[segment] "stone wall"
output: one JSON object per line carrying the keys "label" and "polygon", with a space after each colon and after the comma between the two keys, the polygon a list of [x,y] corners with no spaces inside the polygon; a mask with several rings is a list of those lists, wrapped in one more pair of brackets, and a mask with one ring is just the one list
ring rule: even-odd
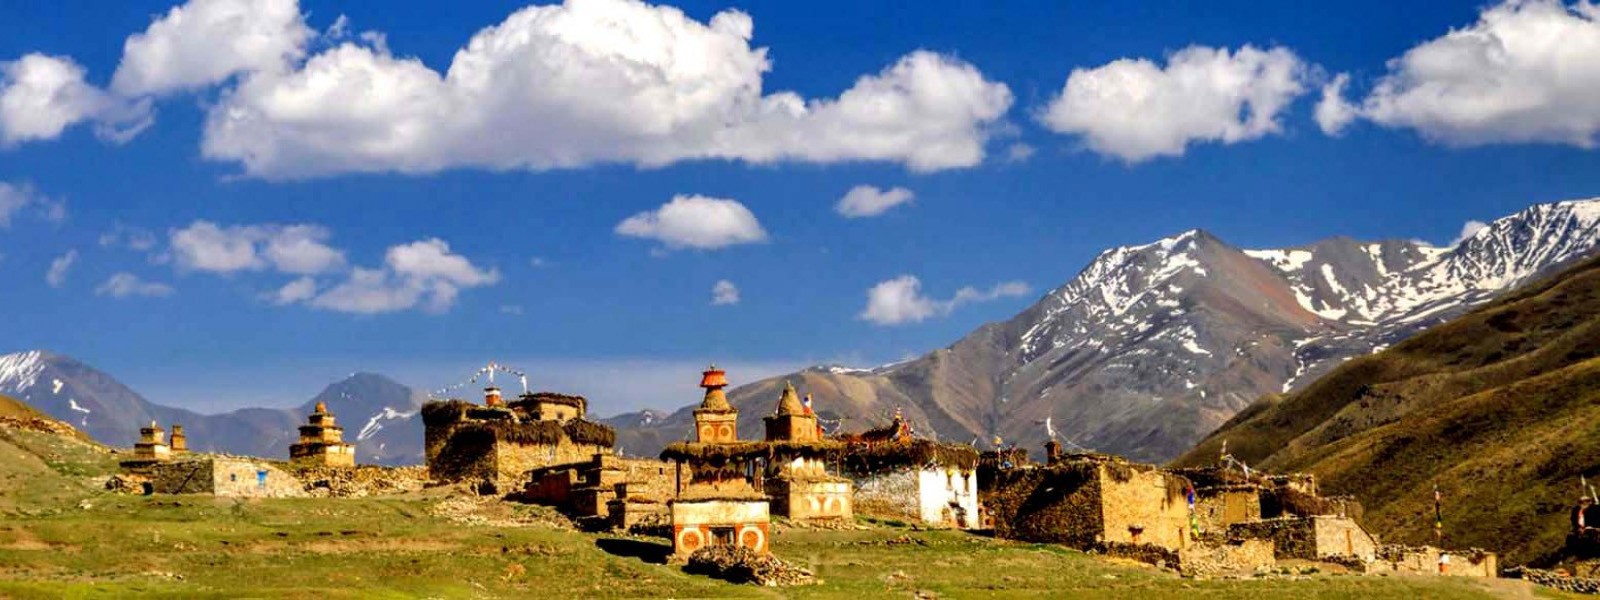
{"label": "stone wall", "polygon": [[1198,543],[1189,545],[1178,552],[1179,562],[1178,568],[1184,575],[1210,575],[1222,573],[1252,573],[1275,566],[1274,545],[1269,540],[1244,540],[1226,541],[1218,543]]}
{"label": "stone wall", "polygon": [[[1381,548],[1378,552],[1377,560],[1384,569],[1399,573],[1414,574],[1480,577],[1498,577],[1498,558],[1494,553],[1479,550],[1451,551],[1429,546],[1412,547],[1389,545]],[[1440,565],[1440,554],[1448,554],[1450,559],[1446,568],[1441,572]]]}
{"label": "stone wall", "polygon": [[307,495],[300,480],[264,461],[230,457],[202,457],[193,459],[155,465],[150,471],[150,482],[155,493],[170,494],[211,494],[230,497],[301,497]]}
{"label": "stone wall", "polygon": [[1589,594],[1600,594],[1600,579],[1575,577],[1561,573],[1538,569],[1522,568],[1521,573],[1521,578],[1534,584],[1572,593]]}
{"label": "stone wall", "polygon": [[854,509],[857,513],[880,517],[913,521],[920,520],[921,516],[918,473],[910,470],[899,470],[865,477],[856,480],[856,487]]}
{"label": "stone wall", "polygon": [[1367,562],[1375,560],[1377,552],[1377,541],[1351,518],[1318,516],[1314,517],[1290,517],[1235,524],[1229,527],[1229,540],[1264,539],[1273,541],[1279,559],[1294,558],[1308,560],[1319,560],[1330,557],[1345,557]]}
{"label": "stone wall", "polygon": [[1048,468],[1030,468],[1003,470],[996,473],[995,486],[988,494],[988,507],[997,537],[1040,542],[1060,543],[1080,549],[1088,549],[1101,542],[1104,524],[1099,505],[1100,481],[1092,469],[1059,466]]}

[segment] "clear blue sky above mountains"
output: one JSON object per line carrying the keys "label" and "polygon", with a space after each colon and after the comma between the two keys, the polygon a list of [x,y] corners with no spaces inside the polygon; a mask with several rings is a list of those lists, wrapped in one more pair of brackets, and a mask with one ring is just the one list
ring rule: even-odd
{"label": "clear blue sky above mountains", "polygon": [[1600,10],[1587,3],[1248,3],[686,2],[669,6],[605,0],[561,4],[195,0],[188,2],[9,2],[0,7],[0,274],[4,351],[46,348],[98,365],[156,401],[204,410],[298,403],[350,370],[376,370],[422,388],[453,384],[489,358],[525,368],[537,386],[591,394],[598,413],[692,402],[697,364],[716,360],[743,381],[810,363],[880,364],[945,345],[981,323],[1007,317],[1067,280],[1099,251],[1203,227],[1239,247],[1289,247],[1336,235],[1450,242],[1468,221],[1493,219],[1538,202],[1600,195]]}

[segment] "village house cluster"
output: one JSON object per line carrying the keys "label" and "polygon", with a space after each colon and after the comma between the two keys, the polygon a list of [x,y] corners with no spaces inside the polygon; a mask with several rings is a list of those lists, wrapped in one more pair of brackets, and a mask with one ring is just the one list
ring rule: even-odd
{"label": "village house cluster", "polygon": [[[1032,462],[1025,450],[1013,447],[981,452],[971,445],[922,438],[898,410],[883,428],[828,436],[809,396],[787,383],[763,419],[760,438],[741,438],[738,408],[728,401],[728,373],[713,366],[700,373],[703,395],[683,440],[669,445],[655,458],[621,456],[615,449],[615,431],[588,418],[588,400],[580,396],[526,391],[510,402],[491,381],[480,404],[458,399],[430,401],[421,408],[428,478],[439,484],[464,484],[479,493],[556,507],[586,526],[664,536],[679,559],[711,546],[739,547],[762,556],[772,551],[773,519],[820,528],[853,525],[858,514],[930,527],[992,530],[996,537],[1051,543],[1150,562],[1190,574],[1259,571],[1290,559],[1336,563],[1358,572],[1423,573],[1491,577],[1499,574],[1493,552],[1386,545],[1360,525],[1362,506],[1354,498],[1321,496],[1312,475],[1255,473],[1225,454],[1210,468],[1164,469],[1098,453],[1066,453],[1055,440],[1046,444],[1043,463]],[[304,473],[356,468],[355,451],[326,405],[318,402],[289,451],[289,463],[211,454],[190,454],[182,426],[174,425],[170,442],[156,422],[142,429],[131,458],[123,462],[126,480],[150,493],[201,493],[230,496],[298,496],[310,489]]]}

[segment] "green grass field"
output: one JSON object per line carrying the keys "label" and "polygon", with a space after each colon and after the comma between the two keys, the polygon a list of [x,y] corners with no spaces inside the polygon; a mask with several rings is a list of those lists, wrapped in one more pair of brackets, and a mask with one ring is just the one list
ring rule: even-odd
{"label": "green grass field", "polygon": [[1319,574],[1299,579],[1189,580],[1145,566],[1115,563],[1056,546],[1007,542],[961,532],[911,530],[879,523],[855,532],[784,529],[774,536],[779,556],[817,571],[822,585],[779,589],[734,585],[688,574],[656,560],[666,549],[665,540],[588,534],[571,530],[546,509],[453,497],[444,489],[383,498],[238,500],[196,496],[122,496],[97,491],[95,475],[112,466],[111,457],[82,443],[45,434],[0,429],[0,593],[3,598],[292,598],[761,597],[826,598],[908,597],[1199,598],[1430,598],[1551,597],[1518,582]]}

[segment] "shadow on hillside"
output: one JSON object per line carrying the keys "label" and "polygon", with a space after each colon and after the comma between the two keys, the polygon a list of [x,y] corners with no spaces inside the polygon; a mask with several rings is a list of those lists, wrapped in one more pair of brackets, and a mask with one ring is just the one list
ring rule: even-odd
{"label": "shadow on hillside", "polygon": [[646,562],[656,564],[665,564],[672,551],[670,545],[639,540],[612,538],[597,539],[595,543],[598,548],[606,552],[617,556],[640,559]]}

